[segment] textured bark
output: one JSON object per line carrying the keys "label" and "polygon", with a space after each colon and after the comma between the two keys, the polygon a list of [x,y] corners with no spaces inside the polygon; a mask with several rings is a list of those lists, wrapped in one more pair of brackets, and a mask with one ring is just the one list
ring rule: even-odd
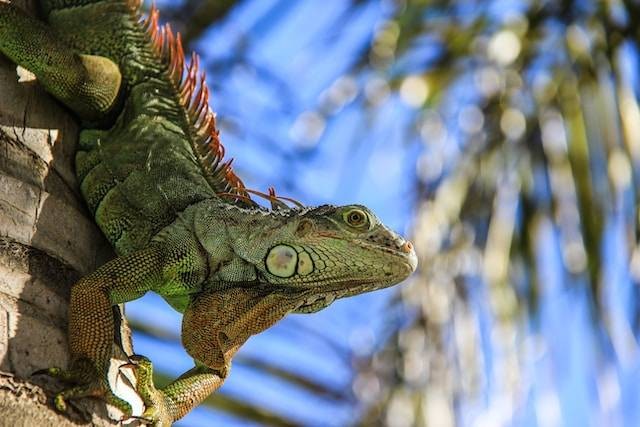
{"label": "textured bark", "polygon": [[[52,425],[59,426],[85,424],[104,425],[111,424],[104,403],[87,398],[71,406],[70,415],[64,416],[54,411],[51,400],[53,393],[61,388],[60,383],[42,376],[29,377],[33,371],[53,366],[67,367],[68,355],[66,330],[68,297],[71,285],[81,276],[93,270],[112,255],[110,247],[94,224],[80,198],[73,168],[73,157],[78,129],[72,117],[34,82],[17,83],[16,67],[0,54],[0,425]],[[125,349],[130,347],[125,330]],[[13,2],[23,7],[24,2]]]}

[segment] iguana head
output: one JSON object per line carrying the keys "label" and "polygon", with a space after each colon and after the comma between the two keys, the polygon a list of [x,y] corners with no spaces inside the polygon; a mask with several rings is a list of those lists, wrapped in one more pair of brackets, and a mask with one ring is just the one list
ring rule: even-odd
{"label": "iguana head", "polygon": [[261,282],[300,293],[303,300],[296,311],[316,311],[328,305],[336,298],[357,294],[393,285],[408,277],[417,268],[417,258],[411,243],[389,229],[366,207],[359,205],[335,206],[326,205],[315,208],[297,209],[260,215],[243,223],[248,233],[235,241],[232,245],[235,253],[255,266]]}

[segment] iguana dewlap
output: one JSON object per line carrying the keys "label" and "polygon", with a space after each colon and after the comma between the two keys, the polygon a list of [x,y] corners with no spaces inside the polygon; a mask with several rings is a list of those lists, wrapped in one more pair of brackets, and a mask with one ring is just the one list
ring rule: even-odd
{"label": "iguana dewlap", "polygon": [[106,377],[115,333],[112,306],[138,298],[150,290],[162,295],[175,309],[184,313],[182,333],[184,347],[195,360],[195,367],[161,390],[153,387],[151,362],[140,356],[131,356],[138,382],[138,390],[146,406],[144,417],[156,425],[167,425],[181,417],[222,384],[228,372],[232,356],[249,337],[264,330],[291,312],[314,312],[327,306],[336,299],[386,287],[400,282],[416,269],[417,259],[411,244],[384,226],[368,208],[358,205],[289,208],[271,192],[272,210],[258,206],[232,170],[219,141],[203,75],[199,74],[197,55],[186,66],[179,36],[175,37],[168,26],[160,27],[156,8],[143,20],[137,1],[40,0],[44,22],[28,16],[15,7],[0,1],[0,52],[33,73],[43,87],[77,115],[83,126],[75,162],[82,193],[100,228],[115,247],[118,257],[79,281],[72,289],[69,313],[69,341],[72,360],[69,369],[50,368],[47,372],[75,384],[55,396],[56,408],[66,410],[66,399],[98,395],[130,415],[131,406],[111,391]]}

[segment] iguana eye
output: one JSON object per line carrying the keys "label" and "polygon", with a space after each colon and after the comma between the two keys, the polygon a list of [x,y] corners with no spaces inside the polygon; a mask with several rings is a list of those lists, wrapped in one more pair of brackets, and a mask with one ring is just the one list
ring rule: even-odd
{"label": "iguana eye", "polygon": [[346,223],[353,227],[358,228],[368,228],[370,224],[369,218],[367,214],[363,211],[359,209],[352,209],[347,211],[343,214],[343,218]]}

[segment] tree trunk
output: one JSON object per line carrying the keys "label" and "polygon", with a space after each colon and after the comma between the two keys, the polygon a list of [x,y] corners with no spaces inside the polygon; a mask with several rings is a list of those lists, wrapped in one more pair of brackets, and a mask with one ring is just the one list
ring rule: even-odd
{"label": "tree trunk", "polygon": [[[62,387],[60,383],[42,376],[30,377],[33,371],[53,366],[67,367],[68,358],[67,337],[67,309],[70,287],[80,277],[90,272],[113,255],[109,245],[93,222],[79,195],[73,164],[78,128],[72,117],[34,82],[18,83],[15,65],[0,55],[0,425],[51,425],[62,426],[84,424],[113,425],[103,401],[86,399],[70,404],[70,415],[60,415],[52,406],[52,395]],[[125,348],[130,352],[129,331],[123,331]],[[25,2],[13,2],[22,7]]]}

